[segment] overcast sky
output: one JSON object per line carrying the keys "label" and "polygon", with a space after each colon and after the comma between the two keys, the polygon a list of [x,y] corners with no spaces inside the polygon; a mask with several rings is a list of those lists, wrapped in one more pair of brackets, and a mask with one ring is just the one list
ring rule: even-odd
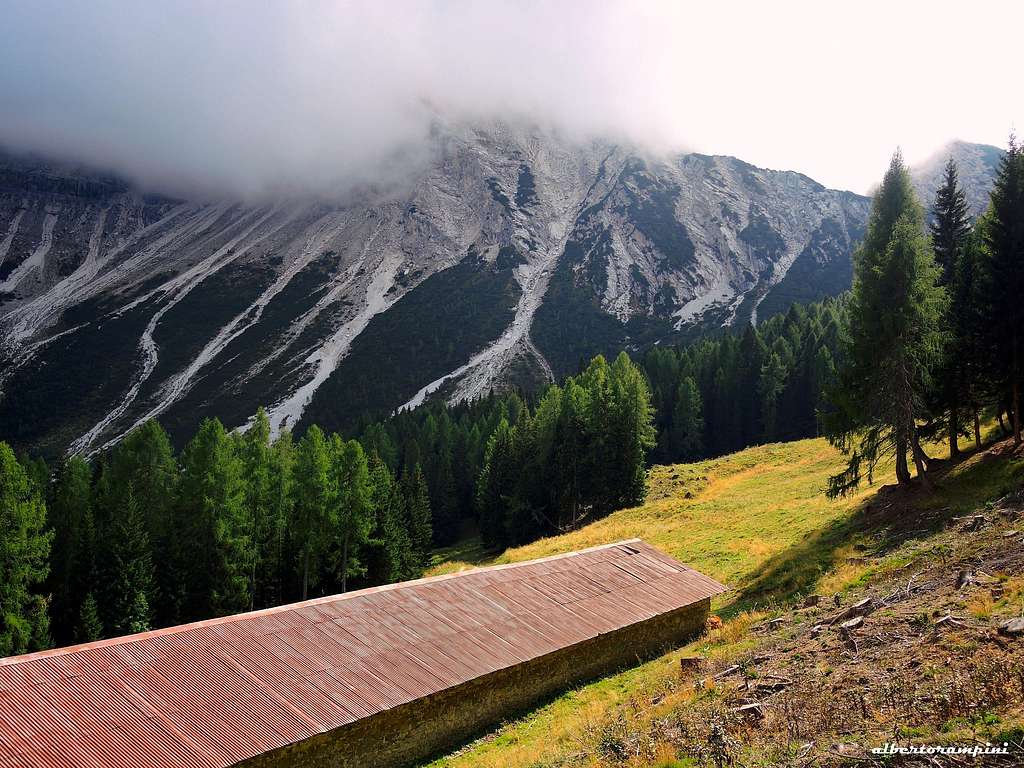
{"label": "overcast sky", "polygon": [[433,110],[451,119],[527,118],[582,135],[626,138],[659,148],[732,154],[759,165],[801,171],[830,186],[865,192],[878,179],[897,144],[911,161],[924,158],[952,138],[1004,145],[1011,128],[1024,122],[1021,49],[1024,3],[1017,0],[841,2],[656,2],[603,0],[448,0],[373,0],[358,2],[142,0],[67,2],[0,0],[0,146],[56,154],[112,168],[147,184],[252,193],[279,184],[309,184],[315,187],[365,175],[397,151],[420,147]]}

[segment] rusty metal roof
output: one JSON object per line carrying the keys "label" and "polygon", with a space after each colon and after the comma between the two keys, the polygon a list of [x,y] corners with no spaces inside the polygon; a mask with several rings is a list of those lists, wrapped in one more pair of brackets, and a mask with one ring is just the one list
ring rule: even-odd
{"label": "rusty metal roof", "polygon": [[529,562],[497,566],[379,587],[243,614],[0,660],[0,768],[131,767],[220,768],[489,673],[722,593],[724,587],[637,539]]}

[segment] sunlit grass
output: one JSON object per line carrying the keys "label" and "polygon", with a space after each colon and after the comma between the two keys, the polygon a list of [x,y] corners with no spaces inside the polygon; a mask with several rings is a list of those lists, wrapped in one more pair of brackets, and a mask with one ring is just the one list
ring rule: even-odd
{"label": "sunlit grass", "polygon": [[[724,624],[684,648],[564,694],[459,753],[436,761],[432,768],[467,768],[471,766],[514,768],[559,764],[559,760],[581,752],[588,733],[623,707],[641,719],[655,716],[662,706],[677,705],[686,688],[677,686],[680,656],[698,654],[722,664],[756,647],[759,639],[749,629],[770,614],[773,605],[813,591],[826,595],[846,590],[881,570],[896,568],[928,548],[926,541],[897,546],[875,558],[864,557],[864,550],[879,544],[858,513],[875,497],[879,484],[893,481],[891,464],[878,468],[874,486],[866,485],[851,497],[829,502],[823,493],[828,477],[843,465],[843,457],[822,439],[755,447],[727,457],[692,464],[653,467],[647,500],[643,506],[622,510],[571,533],[545,539],[490,557],[472,546],[451,552],[459,559],[437,563],[431,573],[442,573],[482,564],[522,561],[638,537],[733,588],[715,603],[714,610],[726,618]],[[1007,492],[1022,480],[1022,462],[992,462],[979,454],[970,456],[946,473],[935,495],[919,499],[921,508],[949,510],[949,515]],[[1021,601],[1016,583],[1007,592],[1006,602]],[[942,446],[929,446],[929,454],[938,458],[944,455]]]}

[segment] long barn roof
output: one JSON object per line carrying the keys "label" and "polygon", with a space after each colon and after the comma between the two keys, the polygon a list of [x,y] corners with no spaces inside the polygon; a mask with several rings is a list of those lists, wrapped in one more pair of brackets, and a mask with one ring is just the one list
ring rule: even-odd
{"label": "long barn roof", "polygon": [[0,768],[63,768],[67,766],[224,768],[237,762],[545,654],[694,603],[723,591],[725,587],[639,541],[633,540],[554,557],[402,583],[67,648],[0,659]]}

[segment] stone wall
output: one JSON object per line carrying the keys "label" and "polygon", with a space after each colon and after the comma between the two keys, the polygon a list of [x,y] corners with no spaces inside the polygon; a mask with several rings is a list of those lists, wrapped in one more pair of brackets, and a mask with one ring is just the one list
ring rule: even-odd
{"label": "stone wall", "polygon": [[703,629],[710,607],[710,598],[691,605],[592,639],[365,718],[342,727],[237,764],[246,768],[402,768],[451,748],[480,733],[486,727],[517,714],[544,699],[573,685],[630,666],[690,639]]}

